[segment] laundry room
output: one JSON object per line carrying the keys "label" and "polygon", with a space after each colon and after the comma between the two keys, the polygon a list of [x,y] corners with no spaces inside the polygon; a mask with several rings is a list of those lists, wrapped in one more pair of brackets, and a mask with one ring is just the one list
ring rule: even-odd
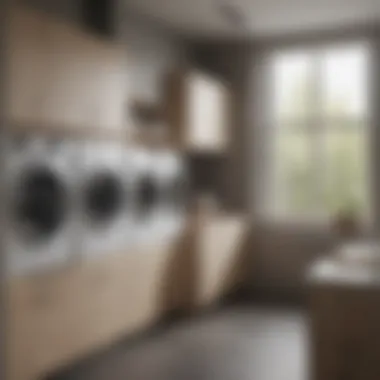
{"label": "laundry room", "polygon": [[11,380],[364,380],[380,380],[379,242],[380,206],[377,197],[380,181],[377,169],[380,135],[376,127],[380,117],[376,101],[380,95],[380,81],[376,79],[380,56],[380,9],[372,0],[322,1],[266,0],[9,0],[4,6],[1,41],[0,74],[5,90],[0,98],[2,129],[0,137],[1,218],[0,379]]}

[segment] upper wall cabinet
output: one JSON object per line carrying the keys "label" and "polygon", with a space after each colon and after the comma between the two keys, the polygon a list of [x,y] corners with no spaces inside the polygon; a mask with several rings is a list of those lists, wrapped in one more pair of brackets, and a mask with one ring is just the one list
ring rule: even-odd
{"label": "upper wall cabinet", "polygon": [[124,91],[125,85],[122,52],[120,48],[107,42],[77,31],[63,23],[55,23],[52,29],[53,51],[52,65],[54,73],[50,95],[47,100],[49,113],[48,118],[57,124],[61,123],[72,126],[78,125],[83,128],[107,128],[116,129],[122,126],[124,113],[125,95]]}
{"label": "upper wall cabinet", "polygon": [[188,71],[186,72],[177,72],[170,75],[168,83],[168,98],[167,103],[169,120],[173,136],[176,143],[186,150],[194,153],[198,152],[207,153],[223,153],[227,148],[229,137],[230,114],[229,109],[230,104],[229,99],[229,93],[227,88],[222,82],[211,76],[198,71]]}
{"label": "upper wall cabinet", "polygon": [[9,75],[8,79],[9,91],[9,101],[8,114],[10,123],[26,123],[39,124],[43,121],[42,119],[44,104],[49,92],[48,88],[51,80],[51,39],[48,20],[42,15],[29,12],[18,9],[14,9],[11,15],[8,49],[9,55]]}
{"label": "upper wall cabinet", "polygon": [[76,129],[117,129],[123,126],[125,98],[125,74],[122,48],[117,45],[87,34],[72,26],[39,13],[23,9],[15,9],[12,16],[10,39],[10,100],[9,115],[10,123],[25,125],[30,124],[46,127]]}

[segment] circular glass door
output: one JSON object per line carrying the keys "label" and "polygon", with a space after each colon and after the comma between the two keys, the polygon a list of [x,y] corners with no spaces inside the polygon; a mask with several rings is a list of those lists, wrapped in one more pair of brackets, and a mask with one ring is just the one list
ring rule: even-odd
{"label": "circular glass door", "polygon": [[147,175],[141,178],[138,183],[137,188],[136,200],[137,212],[139,218],[145,218],[149,216],[158,204],[159,200],[159,189],[157,184],[153,177]]}
{"label": "circular glass door", "polygon": [[94,224],[103,224],[111,222],[121,210],[124,194],[122,185],[119,178],[113,173],[104,172],[94,175],[88,182],[85,189],[85,211]]}
{"label": "circular glass door", "polygon": [[16,186],[15,215],[17,226],[25,236],[34,240],[39,241],[47,240],[56,234],[63,224],[68,211],[68,201],[67,192],[61,179],[55,172],[46,167],[36,167],[26,171],[22,174],[20,182]]}

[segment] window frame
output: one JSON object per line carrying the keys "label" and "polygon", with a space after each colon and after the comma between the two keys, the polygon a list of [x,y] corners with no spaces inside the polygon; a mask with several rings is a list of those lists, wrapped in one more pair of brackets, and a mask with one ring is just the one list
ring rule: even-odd
{"label": "window frame", "polygon": [[[264,186],[261,186],[261,195],[256,200],[256,205],[260,204],[255,213],[263,219],[273,222],[301,225],[314,225],[325,226],[331,219],[331,215],[327,210],[323,216],[308,214],[307,216],[289,212],[274,212],[273,207],[268,206],[275,197],[274,177],[276,177],[273,161],[274,143],[269,141],[273,141],[278,126],[273,115],[271,121],[269,104],[273,103],[273,93],[269,90],[273,72],[271,64],[276,55],[296,53],[310,54],[313,68],[317,72],[312,75],[318,83],[320,64],[316,62],[316,57],[321,56],[323,52],[340,48],[362,46],[367,50],[368,60],[368,67],[367,78],[369,83],[373,72],[373,56],[376,52],[371,38],[359,36],[359,38],[339,39],[305,42],[272,47],[264,50],[266,52],[261,54],[261,73],[264,79],[261,83],[261,90],[263,90],[265,107],[261,110],[261,117],[255,119],[260,121],[260,127],[266,131],[261,130],[261,140],[266,140],[265,156],[261,155],[265,162],[259,169],[259,173],[264,173]],[[366,162],[367,182],[366,189],[368,201],[366,215],[362,218],[361,223],[367,226],[373,226],[374,220],[373,161],[370,140],[373,133],[373,110],[371,84],[367,83],[368,114],[362,119],[356,119],[365,123],[366,132],[364,137],[368,142],[368,149],[366,153]],[[314,126],[318,124],[318,129],[325,128],[335,120],[320,111],[311,118],[299,123],[304,125],[308,134],[312,133]],[[321,150],[317,147],[312,154]],[[345,118],[336,118],[336,122]],[[311,161],[318,163],[316,158]],[[355,120],[353,116],[348,120]],[[321,137],[324,133],[318,133]]]}

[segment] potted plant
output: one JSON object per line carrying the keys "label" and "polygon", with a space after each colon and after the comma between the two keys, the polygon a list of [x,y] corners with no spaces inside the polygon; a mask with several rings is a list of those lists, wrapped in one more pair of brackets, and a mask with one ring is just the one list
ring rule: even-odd
{"label": "potted plant", "polygon": [[359,236],[361,227],[360,214],[360,208],[358,203],[353,198],[342,203],[341,207],[338,210],[334,217],[333,223],[334,231],[337,233],[338,237],[344,240],[350,240],[355,239]]}

